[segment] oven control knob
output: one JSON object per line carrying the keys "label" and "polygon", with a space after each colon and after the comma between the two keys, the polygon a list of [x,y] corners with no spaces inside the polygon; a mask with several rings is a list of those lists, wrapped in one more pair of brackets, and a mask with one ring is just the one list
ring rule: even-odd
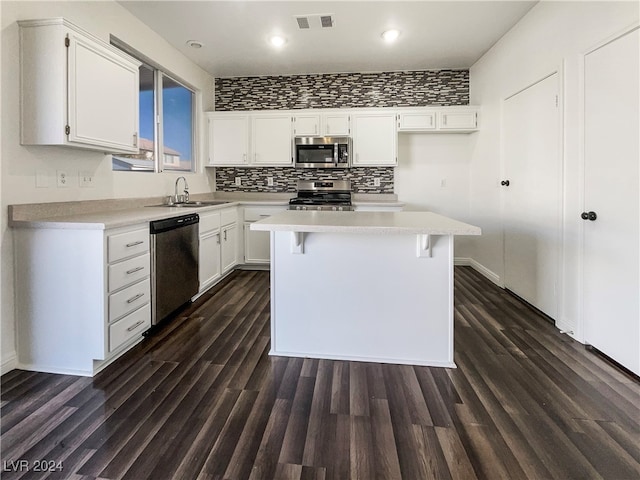
{"label": "oven control knob", "polygon": [[343,211],[343,207],[338,207],[338,211]]}
{"label": "oven control knob", "polygon": [[322,209],[322,206],[318,206],[317,209],[319,211],[323,210]]}
{"label": "oven control knob", "polygon": [[337,211],[338,210],[337,207],[333,206],[332,209],[332,211]]}
{"label": "oven control knob", "polygon": [[300,206],[296,206],[296,210],[301,210],[301,207]]}
{"label": "oven control knob", "polygon": [[306,206],[302,206],[302,210],[307,210],[307,207]]}

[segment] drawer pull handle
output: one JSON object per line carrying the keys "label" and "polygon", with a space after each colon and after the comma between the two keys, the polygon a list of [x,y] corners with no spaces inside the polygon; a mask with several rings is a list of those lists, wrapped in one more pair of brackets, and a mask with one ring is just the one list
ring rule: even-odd
{"label": "drawer pull handle", "polygon": [[128,328],[127,329],[128,332],[130,332],[134,330],[139,326],[143,324],[145,322],[142,320],[140,320],[133,325]]}
{"label": "drawer pull handle", "polygon": [[131,274],[139,271],[144,269],[144,267],[142,266],[140,266],[133,269],[126,271],[126,274]]}
{"label": "drawer pull handle", "polygon": [[132,303],[140,298],[144,296],[144,293],[140,293],[127,300],[128,305],[129,304]]}
{"label": "drawer pull handle", "polygon": [[141,240],[139,241],[128,243],[127,242],[126,247],[131,247],[139,245],[143,243],[145,243]]}
{"label": "drawer pull handle", "polygon": [[258,216],[263,217],[268,217],[271,215],[265,214],[261,214]]}

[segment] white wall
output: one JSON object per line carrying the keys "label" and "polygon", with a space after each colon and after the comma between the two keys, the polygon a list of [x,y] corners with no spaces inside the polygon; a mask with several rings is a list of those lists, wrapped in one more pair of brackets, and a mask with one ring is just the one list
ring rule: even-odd
{"label": "white wall", "polygon": [[[198,89],[197,108],[199,112],[213,110],[213,78],[190,61],[116,2],[47,2],[1,1],[1,53],[1,163],[0,168],[1,192],[1,277],[0,358],[4,367],[9,366],[15,357],[14,334],[15,321],[14,317],[13,254],[11,230],[7,228],[7,206],[11,204],[155,196],[172,193],[177,173],[162,173],[112,172],[110,155],[61,147],[37,146],[24,147],[19,144],[19,69],[18,26],[15,20],[59,17],[63,17],[107,42],[111,33],[157,62]],[[214,189],[213,179],[201,166],[199,172],[187,175],[191,193],[209,192]],[[95,188],[80,188],[75,178],[79,170],[93,172]],[[199,139],[199,166],[204,164],[206,141],[206,120],[200,115],[199,122],[202,134]],[[55,171],[64,169],[70,174],[72,187],[67,188],[55,188]],[[49,188],[35,188],[35,170],[47,171],[49,175]]]}
{"label": "white wall", "polygon": [[[469,215],[469,184],[471,152],[477,133],[468,134],[430,133],[412,133],[398,135],[398,165],[395,170],[394,181],[395,192],[400,200],[406,203],[405,210],[422,211],[426,210],[452,217],[458,220],[474,224]],[[468,237],[455,237],[455,258],[470,258]]]}
{"label": "white wall", "polygon": [[473,147],[470,174],[470,216],[483,230],[483,236],[474,238],[472,254],[475,260],[502,279],[504,271],[501,219],[501,189],[499,185],[503,168],[500,132],[501,106],[504,99],[556,70],[563,74],[564,156],[563,254],[562,269],[563,287],[561,293],[560,318],[556,319],[560,329],[574,330],[576,338],[582,339],[579,321],[579,240],[581,235],[582,221],[579,216],[582,211],[581,191],[582,163],[580,147],[581,103],[581,55],[595,45],[638,21],[638,2],[540,2],[470,69],[470,102],[481,106],[481,130]]}

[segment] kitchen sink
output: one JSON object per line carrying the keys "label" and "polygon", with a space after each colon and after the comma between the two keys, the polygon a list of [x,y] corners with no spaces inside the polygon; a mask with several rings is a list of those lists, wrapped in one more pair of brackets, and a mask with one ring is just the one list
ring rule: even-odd
{"label": "kitchen sink", "polygon": [[211,206],[220,205],[230,203],[229,201],[214,200],[212,201],[192,201],[180,203],[172,204],[173,205],[167,204],[148,205],[148,207],[170,207],[187,208]]}

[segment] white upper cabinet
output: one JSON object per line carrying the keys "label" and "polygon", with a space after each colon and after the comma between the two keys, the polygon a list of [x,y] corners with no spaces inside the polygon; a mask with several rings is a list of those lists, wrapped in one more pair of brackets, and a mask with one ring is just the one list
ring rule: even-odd
{"label": "white upper cabinet", "polygon": [[247,165],[249,161],[249,122],[249,115],[243,115],[224,113],[219,114],[208,114],[209,144],[209,165]]}
{"label": "white upper cabinet", "polygon": [[352,157],[352,166],[393,166],[397,165],[397,138],[396,113],[360,113],[353,115],[353,146],[354,154]]}
{"label": "white upper cabinet", "polygon": [[476,111],[468,110],[444,110],[439,112],[439,119],[438,124],[440,130],[475,130],[477,127],[477,115]]}
{"label": "white upper cabinet", "polygon": [[477,130],[477,107],[463,106],[454,106],[452,107],[441,107],[401,110],[398,114],[398,132],[465,133],[469,133]]}
{"label": "white upper cabinet", "polygon": [[436,129],[436,112],[432,111],[416,111],[412,112],[403,112],[398,115],[398,131],[428,131]]}
{"label": "white upper cabinet", "polygon": [[349,113],[342,113],[339,112],[335,113],[327,113],[323,115],[324,122],[323,127],[323,135],[328,136],[349,136],[351,133],[351,124],[350,126],[351,116]]}
{"label": "white upper cabinet", "polygon": [[321,116],[318,114],[302,114],[300,115],[295,115],[293,123],[293,132],[294,136],[298,137],[321,136]]}
{"label": "white upper cabinet", "polygon": [[113,153],[138,153],[138,122],[139,62],[117,49],[101,41],[61,18],[45,20],[20,21],[21,115],[21,144],[26,145],[59,145],[83,148]]}
{"label": "white upper cabinet", "polygon": [[292,155],[292,116],[288,114],[257,114],[252,116],[252,159],[251,163],[255,165],[268,165],[291,166],[293,162]]}

